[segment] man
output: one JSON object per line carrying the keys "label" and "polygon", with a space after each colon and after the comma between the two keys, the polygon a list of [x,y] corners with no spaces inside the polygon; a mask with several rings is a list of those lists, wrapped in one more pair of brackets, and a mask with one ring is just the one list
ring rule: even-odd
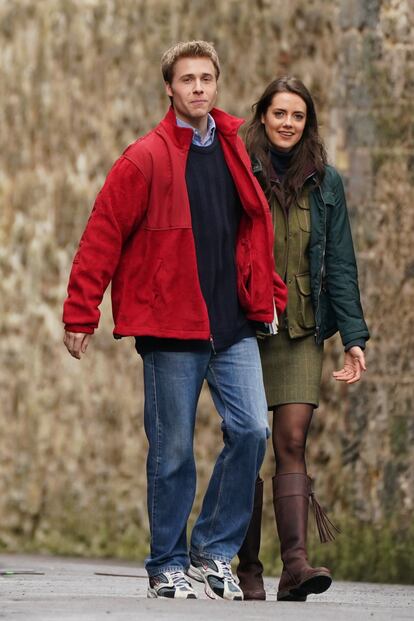
{"label": "man", "polygon": [[[136,347],[143,359],[145,399],[144,419],[149,448],[147,467],[149,520],[152,544],[146,567],[149,577],[148,597],[196,598],[196,594],[186,575],[205,582],[206,594],[213,598],[243,600],[243,595],[232,574],[230,563],[243,541],[252,510],[255,479],[263,459],[267,434],[267,411],[257,344],[251,321],[273,322],[275,290],[277,310],[282,311],[286,296],[284,286],[273,270],[272,226],[268,206],[250,169],[249,159],[237,132],[241,122],[214,107],[220,70],[216,50],[207,42],[195,41],[175,45],[162,56],[162,71],[172,106],[159,126],[128,147],[112,168],[98,196],[74,261],[64,309],[65,345],[76,359],[84,354],[99,319],[98,306],[111,279],[115,337],[136,336]],[[193,447],[196,408],[204,378],[207,382],[222,423],[224,448],[218,457],[187,552],[186,528],[195,495],[196,475]]]}

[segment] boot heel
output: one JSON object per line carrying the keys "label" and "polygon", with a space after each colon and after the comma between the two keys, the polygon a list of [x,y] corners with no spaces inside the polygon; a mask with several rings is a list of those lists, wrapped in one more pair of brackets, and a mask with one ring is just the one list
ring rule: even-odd
{"label": "boot heel", "polygon": [[324,592],[331,586],[332,582],[331,576],[323,573],[318,574],[320,575],[315,575],[304,581],[300,585],[301,590],[308,594],[319,594]]}
{"label": "boot heel", "polygon": [[277,594],[277,601],[298,601],[305,602],[307,599],[307,594],[299,589],[291,589],[293,590],[279,591]]}

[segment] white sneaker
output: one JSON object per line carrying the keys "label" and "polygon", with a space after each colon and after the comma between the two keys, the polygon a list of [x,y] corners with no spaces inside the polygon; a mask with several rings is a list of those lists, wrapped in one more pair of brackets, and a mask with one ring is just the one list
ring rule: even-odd
{"label": "white sneaker", "polygon": [[213,599],[217,599],[221,598],[231,600],[240,601],[244,599],[242,591],[236,582],[236,580],[232,573],[230,564],[219,560],[207,559],[190,553],[191,564],[187,572],[188,575],[196,580],[205,583],[205,591],[208,596]]}
{"label": "white sneaker", "polygon": [[149,577],[149,587],[147,593],[147,598],[170,598],[193,599],[197,599],[197,595],[188,579],[186,577],[183,571],[178,570],[176,571],[168,571]]}

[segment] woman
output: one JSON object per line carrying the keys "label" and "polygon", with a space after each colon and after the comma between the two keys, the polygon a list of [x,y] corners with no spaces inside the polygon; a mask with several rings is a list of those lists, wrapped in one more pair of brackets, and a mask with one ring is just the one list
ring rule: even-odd
{"label": "woman", "polygon": [[[288,286],[288,306],[280,321],[279,334],[261,340],[260,345],[268,408],[274,413],[272,438],[276,462],[276,474],[273,480],[273,497],[283,568],[276,599],[304,601],[309,593],[320,593],[329,588],[332,580],[329,570],[323,567],[312,568],[307,559],[306,540],[309,499],[313,502],[322,541],[333,538],[332,525],[314,498],[306,468],[305,453],[306,440],[314,409],[318,406],[324,341],[339,330],[345,350],[343,369],[333,373],[334,379],[351,384],[357,382],[366,368],[364,350],[369,334],[361,308],[355,258],[342,181],[336,170],[327,164],[325,150],[319,134],[314,104],[310,93],[301,81],[292,77],[284,77],[271,82],[253,108],[255,114],[248,127],[246,140],[254,171],[269,201],[275,228],[275,268]],[[240,563],[237,571],[245,599],[265,599],[262,576],[263,566],[258,558],[264,483],[258,478],[253,516],[244,542],[239,552]]]}

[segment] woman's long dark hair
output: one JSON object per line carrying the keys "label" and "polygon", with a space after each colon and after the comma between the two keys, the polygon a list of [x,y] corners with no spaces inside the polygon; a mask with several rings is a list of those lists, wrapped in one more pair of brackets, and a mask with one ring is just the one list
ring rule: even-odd
{"label": "woman's long dark hair", "polygon": [[323,180],[325,167],[327,160],[326,151],[318,130],[318,121],[312,96],[302,81],[294,77],[284,76],[273,81],[269,84],[257,102],[252,106],[253,116],[247,127],[246,138],[246,146],[251,158],[256,158],[261,162],[263,170],[264,188],[267,194],[270,190],[270,183],[271,165],[269,149],[272,145],[267,137],[262,120],[272,102],[274,96],[279,93],[289,92],[299,96],[305,102],[307,111],[306,123],[302,137],[293,150],[292,160],[282,182],[282,186],[288,203],[297,198],[303,185],[305,172],[311,168],[315,171],[315,175],[318,185]]}

